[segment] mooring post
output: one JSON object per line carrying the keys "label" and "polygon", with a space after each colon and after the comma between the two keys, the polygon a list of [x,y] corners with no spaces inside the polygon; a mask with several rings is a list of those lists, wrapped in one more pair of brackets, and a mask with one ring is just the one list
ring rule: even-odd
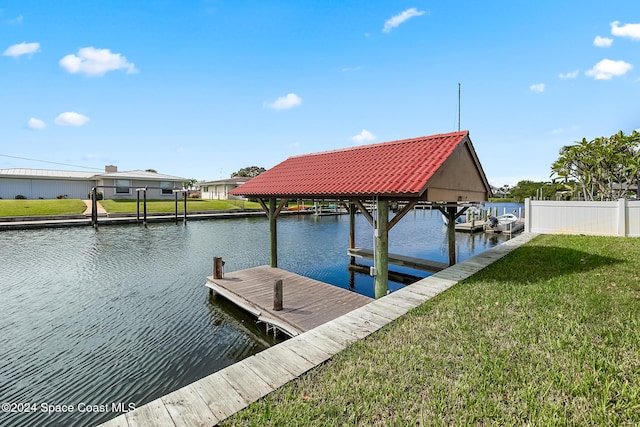
{"label": "mooring post", "polygon": [[447,228],[448,242],[449,264],[452,267],[456,262],[455,234],[455,222],[457,210],[456,206],[450,206],[446,208],[448,221]]}
{"label": "mooring post", "polygon": [[140,190],[138,189],[136,189],[136,223],[139,224],[140,222]]}
{"label": "mooring post", "polygon": [[175,214],[175,223],[177,226],[178,222],[178,199],[177,195],[178,193],[174,190],[175,208],[174,210]]}
{"label": "mooring post", "polygon": [[376,300],[386,295],[388,290],[388,222],[389,200],[378,200],[377,207],[377,217],[375,233],[375,268],[374,291]]}
{"label": "mooring post", "polygon": [[269,215],[268,213],[270,228],[270,266],[273,268],[277,268],[277,232],[276,197],[269,198]]}
{"label": "mooring post", "polygon": [[183,222],[185,226],[187,223],[187,192],[185,191],[183,192],[184,198],[184,217]]}
{"label": "mooring post", "polygon": [[97,222],[98,218],[97,197],[97,191],[96,187],[92,187],[91,201],[92,205],[91,220],[91,224],[96,230],[98,226]]}
{"label": "mooring post", "polygon": [[143,191],[144,203],[144,223],[145,229],[147,226],[147,194],[146,187]]}
{"label": "mooring post", "polygon": [[214,261],[213,276],[214,279],[222,279],[224,275],[224,265],[225,263],[221,257],[214,257],[213,260]]}
{"label": "mooring post", "polygon": [[281,311],[283,308],[283,279],[279,279],[274,281],[274,303],[273,310],[276,311]]}
{"label": "mooring post", "polygon": [[[350,237],[349,246],[350,250],[355,248],[355,215],[356,207],[354,203],[349,203],[348,207],[349,211],[349,235]],[[351,255],[350,260],[350,265],[355,265],[355,257]]]}

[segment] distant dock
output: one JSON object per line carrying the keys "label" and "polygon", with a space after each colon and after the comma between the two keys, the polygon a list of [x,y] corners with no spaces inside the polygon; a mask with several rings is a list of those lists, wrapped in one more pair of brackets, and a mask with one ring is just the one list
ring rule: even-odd
{"label": "distant dock", "polygon": [[482,220],[478,220],[471,222],[464,222],[455,224],[455,230],[457,231],[473,233],[482,231],[485,229],[486,221]]}
{"label": "distant dock", "polygon": [[[371,302],[371,298],[345,289],[280,269],[264,265],[234,272],[225,273],[223,278],[219,279],[208,276],[205,285],[218,295],[222,296],[266,324],[268,329],[279,330],[290,336],[296,336],[339,317]],[[274,284],[276,280],[283,280],[283,309],[279,311],[274,310]]]}

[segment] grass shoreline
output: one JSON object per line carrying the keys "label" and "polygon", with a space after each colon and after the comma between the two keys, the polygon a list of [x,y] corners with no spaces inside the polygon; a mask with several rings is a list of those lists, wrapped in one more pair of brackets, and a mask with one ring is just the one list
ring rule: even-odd
{"label": "grass shoreline", "polygon": [[636,261],[640,256],[640,239],[611,237],[561,236],[544,235],[536,238],[485,269],[417,308],[363,340],[352,345],[325,363],[279,389],[223,422],[221,426],[270,425],[533,425],[638,425],[640,421],[640,279]]}
{"label": "grass shoreline", "polygon": [[[64,215],[82,215],[86,209],[85,203],[79,199],[38,199],[36,200],[0,200],[0,217],[40,217]],[[187,212],[225,211],[230,210],[261,210],[259,203],[239,200],[215,200],[187,199]],[[122,200],[101,200],[100,203],[109,214],[136,214],[137,200]],[[159,200],[147,200],[147,212],[151,214],[156,213],[175,213],[175,201]],[[178,213],[184,212],[184,201],[178,200]],[[140,205],[140,211],[144,210],[142,200]]]}

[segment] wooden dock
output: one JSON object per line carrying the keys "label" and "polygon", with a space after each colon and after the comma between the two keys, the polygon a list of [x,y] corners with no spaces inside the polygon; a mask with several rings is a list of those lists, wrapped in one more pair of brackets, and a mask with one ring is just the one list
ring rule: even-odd
{"label": "wooden dock", "polygon": [[144,427],[213,426],[276,389],[329,359],[352,343],[369,335],[411,310],[477,272],[533,238],[536,234],[525,233],[515,238],[395,292],[365,305],[335,319],[265,350],[153,401],[103,423],[100,427]]}
{"label": "wooden dock", "polygon": [[[410,268],[432,272],[437,272],[449,267],[448,263],[439,262],[418,258],[395,254],[389,253],[388,255],[389,263]],[[359,248],[350,248],[346,251],[349,256],[367,259],[373,259],[373,251],[369,249]]]}
{"label": "wooden dock", "polygon": [[[226,273],[222,279],[215,279],[210,275],[206,280],[206,286],[251,314],[270,328],[275,328],[290,336],[295,336],[341,316],[372,301],[369,297],[284,270],[267,266],[260,266],[243,270]],[[273,310],[274,300],[274,284],[276,280],[283,280],[283,308],[280,312]]]}
{"label": "wooden dock", "polygon": [[464,222],[455,224],[455,230],[457,231],[473,233],[483,231],[485,228],[486,221],[482,220],[477,220],[473,222]]}

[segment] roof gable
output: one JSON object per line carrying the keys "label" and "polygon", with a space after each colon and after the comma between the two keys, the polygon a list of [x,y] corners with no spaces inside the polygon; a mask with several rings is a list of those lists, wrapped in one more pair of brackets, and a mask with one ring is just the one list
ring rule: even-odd
{"label": "roof gable", "polygon": [[472,157],[466,164],[473,164],[478,172],[475,179],[485,190],[481,200],[485,200],[489,191],[489,185],[475,156],[467,131],[462,131],[355,147],[351,148],[291,157],[235,189],[230,194],[260,197],[344,197],[377,196],[416,198],[423,197],[430,181],[451,155],[461,146],[470,146],[460,154]]}

